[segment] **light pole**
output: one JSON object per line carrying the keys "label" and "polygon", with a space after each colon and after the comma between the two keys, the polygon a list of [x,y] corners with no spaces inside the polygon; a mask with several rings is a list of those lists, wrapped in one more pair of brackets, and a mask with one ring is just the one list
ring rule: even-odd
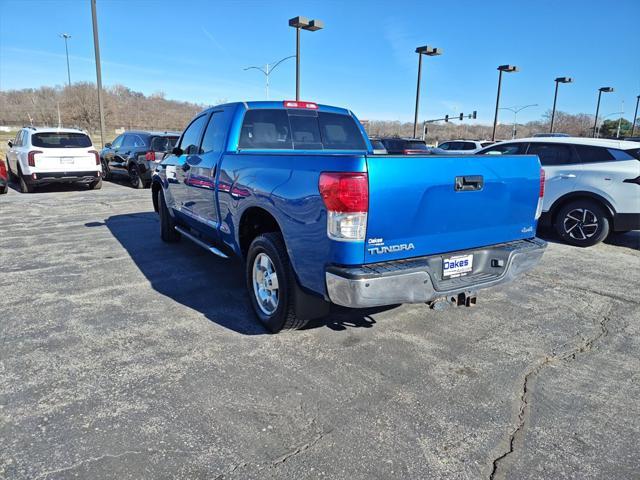
{"label": "light pole", "polygon": [[518,67],[513,65],[502,65],[497,68],[499,72],[498,86],[497,91],[496,105],[494,119],[492,135],[492,141],[495,141],[495,137],[498,118],[499,102],[500,101],[501,87],[502,76],[503,72],[511,73],[520,71]]}
{"label": "light pole", "polygon": [[321,29],[325,26],[322,21],[314,19],[310,20],[305,17],[300,16],[289,19],[289,26],[296,29],[296,101],[300,100],[300,29],[311,31],[316,31]]}
{"label": "light pole", "polygon": [[615,90],[611,87],[601,87],[598,91],[598,96],[597,105],[593,130],[593,138],[596,138],[597,133],[598,117],[600,105],[601,97],[602,93],[610,93],[614,91]]}
{"label": "light pole", "polygon": [[512,131],[512,139],[515,139],[517,131],[517,114],[521,111],[527,108],[532,107],[536,107],[539,105],[537,104],[529,104],[531,105],[527,105],[520,107],[515,106],[513,107],[501,107],[500,109],[508,110],[514,113],[514,121]]}
{"label": "light pole", "polygon": [[557,99],[558,91],[558,87],[560,83],[572,83],[573,79],[569,77],[559,77],[555,79],[555,91],[551,119],[550,125],[550,129],[549,133],[553,133],[554,120],[555,116]]}
{"label": "light pole", "polygon": [[417,132],[418,114],[419,108],[420,86],[421,80],[422,58],[423,55],[432,56],[437,56],[442,54],[442,49],[426,46],[416,47],[415,53],[418,53],[419,60],[418,65],[417,84],[416,93],[415,112],[414,117],[413,138],[417,138]]}
{"label": "light pole", "polygon": [[638,95],[637,98],[634,116],[632,126],[631,136],[633,137],[635,132],[636,121],[638,114],[638,108],[640,101],[640,95]]}
{"label": "light pole", "polygon": [[99,40],[96,7],[96,0],[91,0],[92,19],[95,55],[97,82],[98,104],[99,109],[101,141],[104,147],[105,134],[104,121],[104,116],[102,94],[101,64],[100,59]]}
{"label": "light pole", "polygon": [[296,57],[292,55],[281,59],[271,66],[271,65],[267,63],[264,68],[257,66],[251,66],[243,69],[246,71],[251,69],[255,69],[260,71],[265,75],[266,83],[266,97],[269,101],[269,94],[270,76],[274,69],[280,64],[286,60]]}
{"label": "light pole", "polygon": [[69,56],[68,49],[68,45],[67,43],[69,38],[70,40],[71,36],[71,35],[66,33],[62,33],[61,35],[60,33],[60,37],[64,39],[65,44],[66,58],[67,63],[68,79],[68,83],[69,87],[71,84],[70,75]]}

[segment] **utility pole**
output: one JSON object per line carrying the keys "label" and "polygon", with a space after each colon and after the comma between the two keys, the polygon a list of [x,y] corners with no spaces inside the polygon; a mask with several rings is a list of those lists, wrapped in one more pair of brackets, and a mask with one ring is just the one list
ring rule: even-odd
{"label": "utility pole", "polygon": [[638,114],[638,107],[640,103],[640,95],[637,96],[637,97],[635,110],[632,127],[631,136],[633,137],[635,133],[636,121]]}
{"label": "utility pole", "polygon": [[68,49],[68,45],[67,43],[69,38],[72,36],[66,33],[64,33],[59,36],[64,39],[65,44],[66,58],[67,63],[68,79],[68,85],[71,86],[70,73],[69,56]]}
{"label": "utility pole", "polygon": [[98,101],[99,107],[101,142],[104,147],[105,134],[104,117],[102,94],[101,64],[100,57],[99,41],[96,8],[96,0],[91,0],[91,2],[94,43],[96,68]]}

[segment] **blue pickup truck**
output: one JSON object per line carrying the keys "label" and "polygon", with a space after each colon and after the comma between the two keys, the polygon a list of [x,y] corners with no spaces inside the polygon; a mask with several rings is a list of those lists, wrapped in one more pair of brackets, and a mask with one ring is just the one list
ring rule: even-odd
{"label": "blue pickup truck", "polygon": [[300,101],[231,103],[212,107],[197,115],[184,131],[172,153],[157,166],[152,179],[153,206],[159,214],[161,237],[167,243],[185,237],[223,258],[233,255],[243,258],[250,301],[257,316],[271,332],[302,327],[311,319],[328,315],[331,304],[360,308],[407,303],[425,303],[434,307],[476,304],[476,291],[508,281],[538,264],[547,243],[534,237],[545,183],[537,156],[493,156],[375,155],[363,127],[350,110]]}

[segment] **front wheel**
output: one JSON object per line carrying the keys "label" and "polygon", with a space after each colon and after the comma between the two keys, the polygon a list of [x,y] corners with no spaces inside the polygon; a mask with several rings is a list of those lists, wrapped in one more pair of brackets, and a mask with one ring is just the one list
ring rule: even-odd
{"label": "front wheel", "polygon": [[161,238],[164,242],[173,243],[180,241],[180,234],[175,229],[175,221],[170,214],[165,200],[163,191],[157,192],[158,198],[157,197],[159,208],[158,208],[160,220],[160,230]]}
{"label": "front wheel", "polygon": [[1,187],[0,188],[0,195],[9,193],[8,192],[8,183]]}
{"label": "front wheel", "polygon": [[111,177],[111,174],[109,169],[105,160],[102,160],[101,163],[102,177],[105,181],[109,181]]}
{"label": "front wheel", "polygon": [[582,247],[589,247],[601,242],[608,236],[610,228],[609,219],[604,208],[599,204],[591,200],[585,199],[571,202],[561,208],[556,216],[555,225],[556,231],[562,240],[569,244]]}
{"label": "front wheel", "polygon": [[272,232],[261,235],[255,238],[249,247],[246,265],[246,281],[252,307],[256,315],[263,325],[272,333],[276,333],[284,329],[300,329],[308,322],[298,318],[295,311],[295,278],[285,246],[284,241],[281,234]]}
{"label": "front wheel", "polygon": [[102,182],[103,184],[102,178],[100,178],[90,183],[89,184],[88,186],[90,190],[98,190],[102,188]]}
{"label": "front wheel", "polygon": [[140,175],[138,168],[134,165],[132,165],[129,169],[129,177],[131,186],[136,189],[143,189],[144,187],[144,183]]}

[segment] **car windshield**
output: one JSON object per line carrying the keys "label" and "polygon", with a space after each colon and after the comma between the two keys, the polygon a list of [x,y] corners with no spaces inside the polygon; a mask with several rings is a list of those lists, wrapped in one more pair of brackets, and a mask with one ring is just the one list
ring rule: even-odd
{"label": "car windshield", "polygon": [[425,143],[421,141],[407,141],[406,146],[405,148],[409,150],[421,150],[428,151],[428,149]]}
{"label": "car windshield", "polygon": [[92,142],[88,135],[82,133],[68,132],[45,132],[41,133],[37,133],[32,135],[32,144],[34,147],[47,148],[86,148],[92,146]]}
{"label": "car windshield", "polygon": [[177,142],[178,138],[177,136],[173,137],[167,137],[164,136],[160,137],[153,137],[151,141],[150,146],[151,150],[158,152],[164,152],[171,151],[174,147]]}

